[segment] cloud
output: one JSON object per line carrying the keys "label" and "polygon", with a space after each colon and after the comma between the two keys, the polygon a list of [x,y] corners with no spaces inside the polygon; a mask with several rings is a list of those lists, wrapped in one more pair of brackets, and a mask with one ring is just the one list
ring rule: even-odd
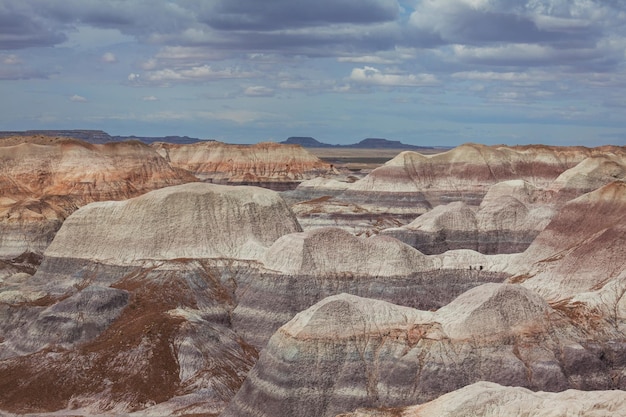
{"label": "cloud", "polygon": [[366,66],[362,68],[354,68],[351,73],[349,79],[352,81],[359,83],[373,85],[395,87],[420,87],[438,85],[438,80],[433,74],[403,74],[385,73],[373,67]]}
{"label": "cloud", "polygon": [[440,37],[443,43],[457,43],[475,45],[493,42],[528,43],[548,43],[566,45],[579,42],[592,42],[600,37],[607,21],[606,4],[592,0],[565,1],[561,0],[529,0],[525,1],[503,0],[439,0],[437,1],[422,1],[411,15],[410,20],[411,25]]}
{"label": "cloud", "polygon": [[21,58],[15,54],[0,54],[0,80],[17,80],[40,79],[44,79],[48,78],[48,75],[42,71],[31,68],[30,66],[25,64]]}
{"label": "cloud", "polygon": [[76,94],[75,94],[70,97],[69,98],[70,101],[75,102],[79,102],[81,103],[89,101],[84,97]]}
{"label": "cloud", "polygon": [[117,61],[117,59],[114,53],[110,52],[105,52],[101,57],[101,61],[105,63],[116,63]]}
{"label": "cloud", "polygon": [[256,121],[274,117],[272,114],[262,112],[246,110],[236,110],[227,110],[215,112],[205,112],[201,114],[201,117],[208,119],[218,120],[222,120],[234,122],[238,124],[244,124],[251,123]]}
{"label": "cloud", "polygon": [[581,67],[590,67],[606,68],[614,66],[623,58],[623,50],[607,47],[580,48],[570,49],[560,49],[549,45],[526,43],[508,44],[492,46],[480,46],[454,45],[452,49],[453,55],[462,62],[472,64],[503,66],[521,66],[528,67],[532,66],[569,65],[575,65]]}
{"label": "cloud", "polygon": [[244,91],[244,95],[250,97],[270,97],[274,96],[274,89],[263,86],[249,86],[251,87],[247,87]]}
{"label": "cloud", "polygon": [[197,82],[214,80],[219,79],[246,78],[252,77],[253,73],[242,71],[237,68],[227,68],[218,70],[214,70],[210,65],[202,65],[189,68],[169,68],[153,71],[146,73],[145,78],[149,82],[161,84],[171,82]]}
{"label": "cloud", "polygon": [[131,73],[127,76],[127,80],[131,82],[138,82],[141,76],[140,74],[136,73]]}
{"label": "cloud", "polygon": [[19,49],[37,46],[51,46],[62,42],[66,39],[66,35],[59,28],[54,25],[48,25],[44,20],[37,17],[38,13],[34,12],[26,5],[20,2],[18,3],[7,0],[2,0],[0,3],[0,50],[6,50]]}
{"label": "cloud", "polygon": [[338,57],[337,60],[339,62],[355,63],[376,64],[382,65],[385,64],[394,64],[399,62],[392,59],[384,58],[380,56],[368,55],[363,56],[358,56]]}
{"label": "cloud", "polygon": [[146,96],[142,97],[142,101],[152,102],[153,101],[157,101],[159,100],[156,96],[150,95],[152,96]]}
{"label": "cloud", "polygon": [[0,55],[0,59],[2,59],[2,63],[6,65],[17,65],[22,64],[21,60],[17,55],[13,54],[8,54],[10,55]]}
{"label": "cloud", "polygon": [[483,71],[466,71],[464,72],[459,72],[451,74],[452,78],[457,79],[475,81],[495,81],[518,82],[534,82],[553,81],[557,78],[555,75],[545,72],[538,73],[536,72],[505,72]]}
{"label": "cloud", "polygon": [[221,30],[260,30],[258,31],[317,26],[324,26],[330,24],[368,24],[392,21],[398,17],[399,6],[396,0],[322,0],[312,1],[290,0],[266,0],[261,2],[257,0],[219,0],[210,2],[208,6],[198,9],[200,20],[206,23],[213,28]]}

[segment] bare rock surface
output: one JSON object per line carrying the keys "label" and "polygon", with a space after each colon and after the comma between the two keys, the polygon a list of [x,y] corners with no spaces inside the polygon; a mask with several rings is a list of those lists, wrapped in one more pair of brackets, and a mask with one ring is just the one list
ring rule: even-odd
{"label": "bare rock surface", "polygon": [[262,143],[251,145],[235,145],[214,141],[206,141],[185,145],[179,145],[164,143],[158,143],[153,146],[172,166],[185,169],[203,180],[226,183],[245,183],[250,184],[268,182],[298,182],[325,173],[332,172],[332,167],[307,151],[300,146],[271,143]]}
{"label": "bare rock surface", "polygon": [[516,387],[507,387],[489,382],[478,382],[453,392],[446,394],[431,402],[421,405],[390,410],[363,409],[339,415],[336,417],[462,417],[477,416],[504,417],[525,415],[539,417],[571,416],[588,417],[598,417],[626,415],[626,392],[617,390],[605,391],[591,391],[569,390],[557,393],[547,392],[534,392],[524,388]]}
{"label": "bare rock surface", "polygon": [[321,228],[304,232],[285,235],[278,239],[260,259],[263,268],[252,274],[238,274],[235,294],[238,301],[232,315],[234,326],[249,342],[260,348],[264,347],[272,334],[297,313],[304,310],[326,297],[342,293],[389,301],[400,305],[423,309],[436,309],[447,304],[460,294],[476,286],[489,282],[501,282],[510,276],[504,272],[513,260],[511,255],[487,256],[470,250],[451,252],[441,255],[426,256],[415,249],[393,238],[380,236],[368,238],[357,237],[339,228]]}
{"label": "bare rock surface", "polygon": [[623,154],[608,153],[590,157],[585,159],[578,164],[559,175],[550,186],[549,189],[558,193],[561,199],[570,199],[592,191],[617,180],[626,180],[626,159]]}
{"label": "bare rock surface", "polygon": [[[363,178],[354,182],[344,189],[336,184],[327,186],[324,194],[303,184],[291,193],[289,198],[297,198],[297,202],[307,202],[296,209],[304,228],[319,225],[334,225],[356,233],[377,233],[386,228],[405,225],[437,206],[461,200],[473,208],[479,206],[490,187],[498,183],[509,181],[523,181],[532,187],[547,190],[559,176],[585,159],[610,154],[614,164],[622,161],[626,153],[623,147],[586,148],[582,147],[552,147],[537,145],[522,147],[490,146],[474,144],[465,144],[446,152],[430,155],[424,155],[410,151],[402,152],[382,166],[375,169]],[[599,184],[608,179],[607,175],[619,175],[607,168],[598,171],[595,183]],[[519,245],[514,244],[510,250],[522,250],[531,236],[514,236]],[[561,194],[563,202],[578,195],[563,190]],[[388,215],[400,223],[395,225],[387,220]],[[539,215],[542,220],[546,220],[542,213],[532,213]],[[492,235],[487,238],[492,241],[497,238]],[[556,184],[552,193],[558,193]],[[525,206],[530,202],[520,200]]]}
{"label": "bare rock surface", "polygon": [[409,309],[377,300],[369,300],[345,294],[329,297],[296,316],[276,332],[241,388],[222,416],[284,415],[295,416],[332,416],[361,407],[379,408],[400,407],[432,400],[443,394],[481,380],[539,390],[560,391],[568,388],[585,389],[624,389],[624,348],[614,348],[608,340],[623,340],[623,334],[606,327],[603,337],[588,345],[586,335],[564,314],[552,308],[537,294],[519,285],[485,284],[463,294],[447,306],[433,313]]}
{"label": "bare rock surface", "polygon": [[236,307],[234,272],[241,275],[246,267],[234,266],[235,258],[253,257],[283,234],[301,230],[294,217],[277,192],[255,187],[233,187],[200,183],[191,183],[157,190],[126,201],[92,203],[78,210],[69,217],[46,252],[42,264],[33,276],[28,275],[20,280],[13,273],[0,286],[0,409],[19,414],[77,410],[78,415],[119,414],[142,410],[168,414],[191,412],[217,415],[234,395],[259,353],[233,330],[230,313]]}
{"label": "bare rock surface", "polygon": [[384,229],[381,234],[393,236],[427,254],[438,253],[456,249],[472,249],[486,254],[513,253],[523,252],[550,221],[556,211],[552,203],[546,200],[546,193],[527,182],[520,180],[511,180],[492,185],[478,208],[469,205],[461,201],[438,206],[406,225],[396,228]]}
{"label": "bare rock surface", "polygon": [[555,303],[567,300],[579,293],[598,290],[619,277],[626,269],[626,183],[617,181],[575,199],[565,204],[545,229],[517,261],[517,277],[512,279],[537,292],[551,302]]}
{"label": "bare rock surface", "polygon": [[20,138],[21,143],[11,146],[0,146],[0,258],[9,259],[28,253],[41,254],[50,243],[65,218],[79,207],[94,201],[127,199],[161,187],[195,181],[195,177],[184,171],[173,168],[151,148],[138,142],[111,143],[100,145],[95,145],[80,141],[60,138],[48,141],[42,141],[35,138]]}
{"label": "bare rock surface", "polygon": [[[36,301],[13,304],[0,303],[0,312],[3,334],[8,336],[0,345],[3,354],[30,351],[28,355],[10,355],[0,362],[0,409],[17,414],[60,411],[66,415],[119,415],[161,404],[167,415],[190,408],[202,414],[218,414],[233,396],[256,359],[258,352],[230,329],[228,316],[229,302],[228,293],[204,263],[190,260],[166,261],[152,268],[128,267],[122,272],[105,268],[102,275],[118,277],[108,286],[89,286],[62,297],[47,296]],[[189,396],[195,399],[193,405],[184,402]]]}
{"label": "bare rock surface", "polygon": [[47,257],[85,259],[120,265],[127,265],[153,259],[197,258],[215,258],[255,259],[280,236],[301,230],[298,223],[284,202],[277,193],[263,188],[242,186],[234,187],[203,183],[190,183],[183,185],[156,190],[136,198],[119,202],[103,202],[93,203],[80,209],[68,218],[45,253]]}
{"label": "bare rock surface", "polygon": [[355,276],[369,275],[376,276],[391,276],[406,275],[415,272],[432,270],[438,267],[434,260],[421,254],[409,246],[393,238],[377,237],[366,239],[358,238],[343,230],[336,228],[321,228],[301,233],[284,235],[276,241],[264,255],[262,261],[267,268],[287,274],[308,274],[318,276],[322,276],[330,274],[351,274]]}
{"label": "bare rock surface", "polygon": [[[432,155],[422,155],[412,151],[403,152],[383,166],[375,170],[365,178],[355,183],[350,189],[356,191],[403,192],[414,191],[424,191],[431,187],[447,191],[471,192],[473,190],[479,191],[490,185],[507,180],[525,180],[538,187],[547,186],[564,171],[574,166],[589,156],[603,153],[603,150],[578,147],[562,147],[531,146],[523,148],[514,148],[502,146],[488,146],[476,144],[465,144],[443,153]],[[617,151],[623,153],[622,148],[616,148]]]}

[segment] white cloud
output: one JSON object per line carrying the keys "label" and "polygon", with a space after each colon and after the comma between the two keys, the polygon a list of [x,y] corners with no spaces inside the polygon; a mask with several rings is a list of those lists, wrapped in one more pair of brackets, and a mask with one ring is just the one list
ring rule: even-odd
{"label": "white cloud", "polygon": [[117,62],[117,58],[114,53],[110,52],[107,52],[103,54],[101,58],[101,61],[105,63],[115,63]]}
{"label": "white cloud", "polygon": [[11,55],[3,55],[2,58],[2,63],[6,65],[18,65],[22,63],[22,62],[18,56],[14,54],[9,54]]}
{"label": "white cloud", "polygon": [[156,96],[150,95],[152,96],[146,96],[142,97],[142,100],[145,101],[158,101],[158,98]]}
{"label": "white cloud", "polygon": [[354,68],[351,73],[349,79],[356,82],[366,84],[384,86],[414,87],[431,86],[438,84],[437,78],[431,74],[405,74],[385,73],[373,67],[367,66],[361,68]]}
{"label": "white cloud", "polygon": [[359,63],[370,64],[394,64],[399,62],[396,60],[385,58],[379,56],[369,55],[363,56],[357,56],[341,57],[337,58],[337,62]]}
{"label": "white cloud", "polygon": [[70,101],[75,102],[86,102],[88,101],[85,97],[75,94],[69,98]]}
{"label": "white cloud", "polygon": [[189,68],[178,68],[174,69],[168,68],[150,72],[146,74],[146,79],[151,82],[158,83],[164,83],[176,81],[183,82],[206,81],[215,79],[246,78],[253,77],[252,73],[242,71],[237,68],[228,68],[220,70],[214,70],[210,65],[202,65]]}
{"label": "white cloud", "polygon": [[476,81],[496,81],[519,82],[535,82],[550,81],[555,79],[555,76],[551,74],[543,72],[504,72],[482,71],[466,71],[462,72],[453,73],[451,77],[458,79]]}
{"label": "white cloud", "polygon": [[140,74],[134,73],[132,73],[128,75],[127,79],[131,82],[135,82],[139,81],[140,77]]}
{"label": "white cloud", "polygon": [[247,87],[244,91],[244,95],[251,97],[269,97],[274,96],[274,90],[271,88],[263,86],[249,86],[251,87]]}
{"label": "white cloud", "polygon": [[153,113],[145,115],[140,117],[141,120],[150,121],[172,121],[193,120],[193,115],[189,113],[178,112],[172,111],[163,111],[161,112]]}
{"label": "white cloud", "polygon": [[234,122],[238,124],[243,124],[250,123],[255,121],[272,117],[272,115],[267,113],[245,110],[224,110],[226,111],[214,112],[206,112],[201,115],[205,118],[209,119],[230,121]]}

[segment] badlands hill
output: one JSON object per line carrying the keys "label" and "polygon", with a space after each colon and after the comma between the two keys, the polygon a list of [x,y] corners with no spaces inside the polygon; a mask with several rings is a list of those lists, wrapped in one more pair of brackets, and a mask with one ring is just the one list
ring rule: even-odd
{"label": "badlands hill", "polygon": [[236,187],[202,183],[191,183],[157,190],[129,200],[92,203],[80,209],[68,218],[45,253],[46,257],[62,257],[125,265],[157,259],[191,258],[196,259],[215,258],[254,259],[283,234],[300,231],[300,227],[284,202],[276,193],[263,188],[242,186]]}
{"label": "badlands hill", "polygon": [[0,147],[0,257],[7,259],[29,251],[40,255],[50,242],[64,219],[79,207],[94,201],[127,199],[161,187],[195,181],[191,174],[171,166],[151,148],[138,142],[111,143],[102,145],[94,145],[79,141],[62,138],[21,138],[21,144]]}
{"label": "badlands hill", "polygon": [[486,254],[513,253],[523,252],[550,221],[556,211],[555,207],[546,200],[547,193],[522,180],[511,180],[492,185],[477,209],[461,201],[438,206],[407,225],[400,227],[383,230],[382,234],[395,237],[425,253],[440,253],[455,249],[472,249]]}
{"label": "badlands hill", "polygon": [[[480,192],[486,186],[509,180],[524,180],[536,186],[547,186],[566,170],[576,165],[587,157],[604,154],[607,150],[581,147],[570,147],[566,148],[539,146],[531,146],[524,148],[513,148],[502,146],[488,146],[476,144],[465,144],[443,153],[425,156],[415,152],[403,152],[383,166],[375,170],[369,176],[351,186],[353,191],[398,192],[424,191],[430,188],[435,188],[450,192],[456,190],[467,193]],[[625,152],[623,148],[615,147],[610,150],[623,156]]]}
{"label": "badlands hill", "polygon": [[186,145],[176,145],[165,143],[158,143],[153,145],[157,152],[165,158],[172,166],[184,169],[193,173],[202,180],[210,180],[214,182],[243,183],[286,182],[299,181],[332,171],[330,166],[297,145],[283,145],[272,143],[261,143],[254,145],[234,145],[213,141],[207,141]]}
{"label": "badlands hill", "polygon": [[569,390],[560,393],[536,392],[521,387],[506,387],[498,384],[486,382],[479,382],[442,396],[436,400],[422,405],[390,410],[370,410],[364,409],[351,413],[340,414],[336,417],[454,417],[483,416],[500,417],[519,416],[522,412],[529,416],[538,417],[571,416],[592,417],[614,416],[626,414],[626,391],[591,391]]}
{"label": "badlands hill", "polygon": [[552,302],[565,301],[580,293],[599,290],[617,280],[623,280],[626,263],[624,252],[626,245],[626,182],[616,181],[566,203],[554,218],[517,261],[518,277],[513,279],[540,293],[543,297]]}
{"label": "badlands hill", "polygon": [[624,336],[606,326],[592,343],[563,313],[553,309],[537,294],[518,285],[486,284],[468,291],[446,306],[433,313],[343,294],[327,298],[296,316],[274,334],[241,388],[222,416],[290,415],[295,417],[314,416],[334,416],[361,407],[384,408],[407,406],[431,400],[443,394],[475,382],[486,381],[538,390],[559,391],[569,388],[584,389],[625,389],[624,382],[609,377],[624,371],[625,361],[616,357],[612,345]]}
{"label": "badlands hill", "polygon": [[78,210],[68,218],[44,255],[43,263],[34,276],[0,287],[0,409],[17,413],[77,409],[84,414],[107,412],[117,414],[148,408],[158,403],[157,415],[170,414],[178,409],[188,413],[218,414],[234,394],[257,357],[257,351],[232,330],[230,315],[235,303],[233,274],[234,260],[251,258],[283,234],[299,232],[299,226],[281,198],[274,191],[253,187],[230,187],[210,184],[192,183],[156,190],[126,201],[92,203]]}
{"label": "badlands hill", "polygon": [[[532,213],[527,221],[532,222],[535,214],[540,216],[538,223],[545,226],[546,219],[541,210],[553,211],[569,200],[624,176],[626,151],[625,147],[550,147],[538,145],[523,147],[489,146],[474,144],[465,144],[446,152],[428,156],[409,151],[401,153],[360,180],[352,181],[305,181],[286,197],[299,202],[294,208],[304,228],[330,225],[339,226],[356,233],[378,233],[385,229],[406,225],[435,207],[459,201],[471,207],[479,206],[489,189],[496,184],[511,181],[522,181],[537,190],[536,202],[519,201]],[[523,250],[540,229],[521,231],[527,226],[518,223],[515,236],[503,237],[485,236],[485,244],[480,244],[469,238],[473,243],[469,246],[451,244],[450,248],[457,247],[494,251],[501,245],[503,250]],[[515,213],[525,209],[512,200],[507,203],[503,198],[500,202],[504,210]],[[398,232],[393,235],[411,243],[411,233]],[[446,244],[432,242],[433,251],[445,250]],[[498,221],[488,214],[484,222]],[[497,209],[498,204],[492,204],[491,211]],[[447,240],[439,235],[435,241]],[[429,252],[428,245],[419,248]]]}
{"label": "badlands hill", "polygon": [[[621,148],[594,149],[537,147],[519,148],[470,146],[470,157],[451,151],[437,163],[415,163],[416,172],[444,175],[422,183],[398,180],[396,189],[361,188],[363,184],[378,184],[377,173],[362,180],[328,171],[311,171],[316,199],[293,207],[310,206],[309,215],[332,207],[340,223],[349,209],[348,222],[370,230],[409,223],[432,254],[426,254],[390,236],[358,237],[338,227],[319,227],[314,218],[303,230],[282,196],[295,197],[302,191],[278,193],[266,189],[192,182],[198,178],[169,160],[164,145],[118,144],[119,149],[60,140],[55,143],[23,144],[66,156],[21,167],[29,154],[11,159],[17,152],[6,152],[1,174],[2,204],[54,203],[65,210],[51,245],[40,245],[43,262],[30,262],[28,255],[0,263],[0,413],[85,416],[102,415],[306,416],[365,415],[433,415],[488,408],[495,413],[536,411],[528,398],[558,409],[565,400],[582,413],[591,408],[621,412],[626,381],[626,287],[624,195]],[[246,168],[254,178],[268,165],[261,157]],[[191,161],[193,148],[180,147],[181,154]],[[582,391],[575,399],[565,392],[566,388]],[[396,172],[415,173],[405,163]],[[26,173],[65,173],[43,175],[38,180]],[[464,241],[485,253],[466,249]],[[426,239],[443,233],[446,239]],[[520,254],[501,254],[525,248]]]}

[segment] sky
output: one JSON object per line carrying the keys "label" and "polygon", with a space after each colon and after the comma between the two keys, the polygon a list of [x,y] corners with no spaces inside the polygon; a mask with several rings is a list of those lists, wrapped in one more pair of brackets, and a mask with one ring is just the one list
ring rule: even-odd
{"label": "sky", "polygon": [[0,0],[0,130],[57,129],[101,129],[112,135],[162,136],[181,135],[239,143],[285,140],[288,136],[311,136],[326,143],[348,144],[371,136],[426,146],[452,146],[468,142],[491,144],[626,145],[626,0],[92,0]]}

